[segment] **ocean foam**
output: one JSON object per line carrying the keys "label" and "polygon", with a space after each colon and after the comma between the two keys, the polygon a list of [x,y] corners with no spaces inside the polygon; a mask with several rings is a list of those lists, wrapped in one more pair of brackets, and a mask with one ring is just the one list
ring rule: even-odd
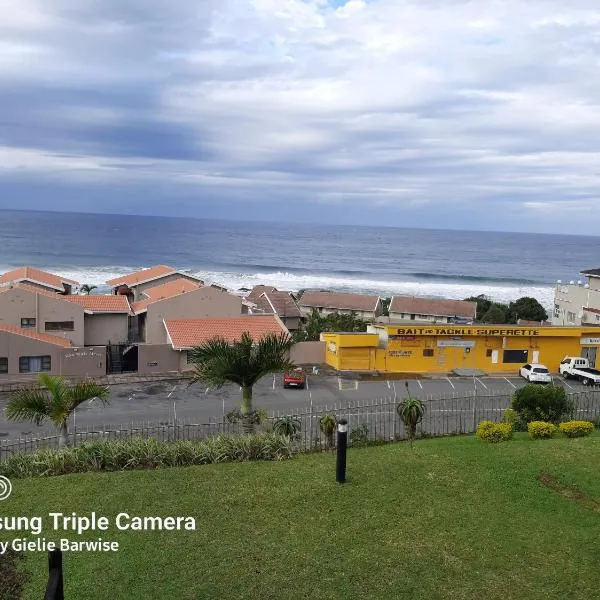
{"label": "ocean foam", "polygon": [[[507,303],[523,296],[535,297],[549,312],[553,308],[554,287],[550,286],[515,285],[511,286],[484,282],[470,283],[446,281],[402,281],[384,280],[290,273],[279,271],[267,273],[243,273],[193,270],[189,272],[203,279],[207,284],[216,283],[236,292],[241,288],[250,288],[258,284],[270,285],[282,290],[297,291],[301,289],[330,289],[349,292],[378,294],[387,297],[394,295],[407,295],[440,297],[458,299],[485,294],[493,300]],[[144,267],[106,266],[108,267],[72,267],[68,269],[45,267],[49,271],[60,273],[64,276],[81,282],[98,286],[97,293],[105,293],[109,291],[105,281]]]}

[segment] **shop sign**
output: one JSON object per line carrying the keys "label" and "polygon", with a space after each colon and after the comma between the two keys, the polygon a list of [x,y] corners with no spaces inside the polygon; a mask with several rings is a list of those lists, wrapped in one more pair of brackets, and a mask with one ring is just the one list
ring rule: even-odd
{"label": "shop sign", "polygon": [[588,337],[582,337],[584,338],[580,338],[580,344],[583,345],[599,345],[600,347],[600,338]]}
{"label": "shop sign", "polygon": [[417,327],[408,327],[406,328],[398,328],[396,332],[398,336],[422,335],[437,336],[435,335],[454,336],[491,336],[526,337],[539,336],[541,332],[537,329],[531,329],[525,328],[515,329],[497,328],[499,329],[485,328],[475,328],[471,327],[465,328],[459,327],[439,328]]}
{"label": "shop sign", "polygon": [[412,355],[412,351],[389,351],[388,354],[391,357],[403,357],[410,356]]}
{"label": "shop sign", "polygon": [[452,347],[471,348],[475,347],[475,341],[469,341],[447,340],[437,340],[437,347]]}

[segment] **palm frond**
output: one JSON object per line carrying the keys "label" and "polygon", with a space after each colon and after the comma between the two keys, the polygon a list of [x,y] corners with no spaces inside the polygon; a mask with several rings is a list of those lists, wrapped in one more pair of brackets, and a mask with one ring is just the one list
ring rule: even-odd
{"label": "palm frond", "polygon": [[42,390],[30,389],[23,389],[17,391],[12,394],[7,405],[5,414],[7,419],[11,421],[28,421],[33,422],[39,426],[48,418],[50,418],[50,403],[46,392]]}
{"label": "palm frond", "polygon": [[108,386],[99,385],[92,381],[86,381],[88,380],[78,383],[70,389],[70,400],[71,408],[75,409],[82,403],[93,398],[97,398],[105,405],[109,403],[109,390]]}

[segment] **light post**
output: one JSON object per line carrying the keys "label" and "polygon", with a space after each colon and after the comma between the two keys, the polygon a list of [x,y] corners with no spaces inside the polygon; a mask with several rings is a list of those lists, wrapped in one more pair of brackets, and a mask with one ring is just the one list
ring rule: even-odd
{"label": "light post", "polygon": [[345,475],[346,471],[347,434],[348,428],[346,419],[341,419],[338,421],[337,440],[336,476],[336,481],[341,484],[345,483],[346,479]]}

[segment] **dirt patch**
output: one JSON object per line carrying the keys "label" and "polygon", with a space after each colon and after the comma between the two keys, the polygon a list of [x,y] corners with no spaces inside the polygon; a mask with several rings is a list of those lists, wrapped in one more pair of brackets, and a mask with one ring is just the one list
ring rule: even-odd
{"label": "dirt patch", "polygon": [[600,502],[586,494],[573,485],[568,485],[560,482],[547,473],[541,473],[536,479],[546,487],[558,493],[562,496],[584,506],[589,509],[599,514],[600,514]]}
{"label": "dirt patch", "polygon": [[0,600],[17,600],[22,597],[23,588],[29,577],[29,573],[24,570],[22,565],[23,557],[21,553],[14,552],[12,549],[8,549],[6,553],[0,556],[0,581],[2,584],[0,587]]}

